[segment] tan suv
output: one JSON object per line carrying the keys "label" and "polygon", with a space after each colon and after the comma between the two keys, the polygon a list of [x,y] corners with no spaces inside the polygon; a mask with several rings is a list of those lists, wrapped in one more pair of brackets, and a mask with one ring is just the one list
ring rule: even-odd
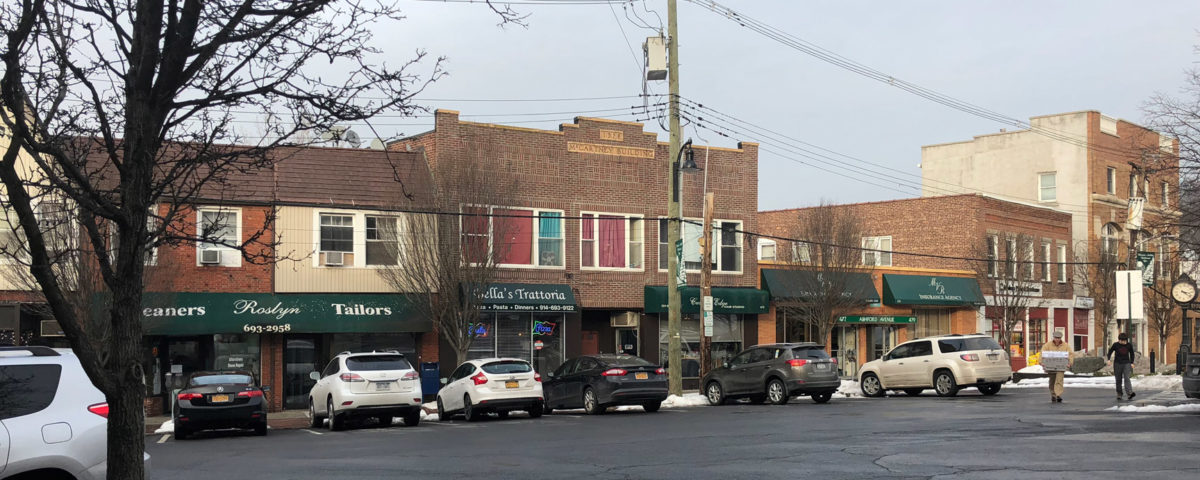
{"label": "tan suv", "polygon": [[983,334],[952,334],[917,339],[900,344],[881,359],[865,363],[860,370],[860,385],[863,395],[870,397],[883,396],[887,390],[900,390],[911,396],[919,395],[924,389],[933,388],[938,396],[955,396],[960,389],[975,387],[984,395],[993,395],[999,392],[1002,385],[1011,378],[1012,371],[1008,356],[1001,346],[991,337]]}

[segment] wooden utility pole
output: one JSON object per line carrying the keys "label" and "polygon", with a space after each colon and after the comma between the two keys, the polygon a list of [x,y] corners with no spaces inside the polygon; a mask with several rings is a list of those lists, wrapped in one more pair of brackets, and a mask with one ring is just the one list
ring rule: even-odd
{"label": "wooden utility pole", "polygon": [[678,64],[677,0],[668,0],[668,72],[669,94],[669,154],[668,163],[670,175],[669,185],[668,226],[668,245],[674,247],[674,252],[668,251],[668,374],[669,378],[668,391],[670,395],[682,395],[681,309],[681,293],[679,289],[679,279],[683,266],[679,264],[682,250],[681,232],[682,228],[679,194],[679,161],[681,146],[681,131],[679,109],[679,77]]}
{"label": "wooden utility pole", "polygon": [[712,369],[711,352],[711,339],[713,332],[713,307],[711,287],[711,274],[712,264],[711,260],[712,244],[712,223],[714,199],[714,194],[709,192],[704,195],[703,220],[703,232],[700,243],[700,248],[702,257],[701,280],[701,320],[700,355],[700,377],[705,375]]}

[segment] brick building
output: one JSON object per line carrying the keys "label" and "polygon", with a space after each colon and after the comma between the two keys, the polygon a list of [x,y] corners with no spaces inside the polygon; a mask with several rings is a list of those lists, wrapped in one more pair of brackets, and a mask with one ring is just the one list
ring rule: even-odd
{"label": "brick building", "polygon": [[[867,300],[859,318],[846,318],[828,341],[833,348],[855,349],[860,353],[851,358],[840,352],[843,366],[873,360],[904,339],[937,334],[987,332],[999,337],[995,307],[1013,295],[996,293],[1000,287],[1020,287],[1020,304],[1029,308],[1010,339],[1004,339],[1016,368],[1024,367],[1026,356],[1037,351],[1057,327],[1079,344],[1086,344],[1089,333],[1088,312],[1074,308],[1071,284],[1072,269],[1067,254],[1071,239],[1071,217],[1068,212],[976,194],[969,194],[832,206],[837,214],[858,218],[863,226],[861,247],[879,251],[862,251],[862,263],[875,268],[865,269],[876,296]],[[798,259],[805,255],[804,245],[778,240],[760,240],[760,252],[774,252],[774,263],[761,258],[764,279],[774,298],[778,297],[772,279],[783,287],[803,280],[794,274],[769,272],[769,263],[784,271],[794,270]],[[804,239],[798,218],[806,209],[760,211],[758,221],[762,233],[786,238]],[[908,289],[935,286],[944,296],[921,296]],[[804,336],[804,332],[785,331],[780,321],[780,336]]]}
{"label": "brick building", "polygon": [[[531,215],[539,221],[493,217],[490,222],[462,226],[466,234],[492,235],[502,226],[515,232],[511,244],[516,246],[503,260],[497,294],[540,290],[560,299],[552,306],[521,305],[518,301],[497,301],[481,320],[488,335],[477,338],[471,356],[506,355],[531,358],[540,371],[557,368],[564,359],[587,353],[629,352],[657,362],[666,360],[665,310],[666,268],[665,219],[668,200],[668,146],[638,123],[579,117],[555,131],[461,121],[455,111],[438,110],[434,130],[390,143],[393,151],[423,151],[437,178],[447,165],[460,169],[485,169],[496,183],[518,190],[501,204],[462,207],[474,213]],[[757,229],[757,144],[743,143],[737,148],[695,147],[695,160],[707,173],[707,190],[715,194],[714,220],[720,233],[714,244],[714,295],[717,299],[713,361],[719,362],[745,346],[774,340],[774,325],[760,323],[758,314],[766,311],[766,293],[757,289],[757,269],[752,241],[743,232]],[[697,287],[684,291],[685,376],[695,376],[699,324]],[[683,217],[695,220],[701,219],[704,174],[682,174]],[[699,285],[699,225],[685,226],[685,260],[688,285]],[[468,195],[443,176],[437,179],[439,189],[469,205]],[[443,347],[443,363],[452,361]]]}

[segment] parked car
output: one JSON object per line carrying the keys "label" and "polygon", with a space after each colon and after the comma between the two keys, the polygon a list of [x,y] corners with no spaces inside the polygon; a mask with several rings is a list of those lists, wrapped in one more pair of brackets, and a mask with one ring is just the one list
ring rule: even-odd
{"label": "parked car", "polygon": [[868,362],[860,368],[860,387],[864,395],[870,397],[883,396],[887,390],[898,390],[914,396],[929,388],[933,388],[938,396],[954,396],[963,388],[976,387],[983,395],[995,395],[1013,375],[1008,355],[994,339],[984,334],[952,334],[917,339],[900,344],[880,359]]}
{"label": "parked car", "polygon": [[406,426],[418,426],[421,417],[422,391],[418,374],[403,355],[395,351],[359,353],[341,352],[332,359],[322,372],[311,372],[310,377],[316,381],[309,394],[310,427],[319,428],[327,417],[329,430],[337,431],[343,429],[349,419],[375,417],[382,426],[390,426],[394,416],[401,416]]}
{"label": "parked car", "polygon": [[791,397],[807,395],[816,403],[827,403],[840,386],[835,360],[826,353],[822,345],[809,342],[759,345],[745,350],[705,376],[701,382],[705,396],[711,405],[720,405],[737,398],[749,398],[752,403],[770,402],[774,404],[786,404]]}
{"label": "parked car", "polygon": [[582,408],[589,414],[603,414],[608,407],[624,405],[640,405],[648,412],[657,412],[668,395],[667,376],[663,368],[639,357],[628,355],[607,354],[584,356],[569,360],[549,375],[543,386],[546,396],[546,414],[556,408]]}
{"label": "parked car", "polygon": [[[77,358],[70,350],[32,346],[0,347],[0,478],[67,478],[85,480],[103,480],[107,473],[107,417],[109,410],[104,395],[94,387]],[[146,472],[150,471],[150,456],[143,454]]]}
{"label": "parked car", "polygon": [[175,439],[186,439],[193,433],[203,430],[231,428],[253,429],[256,434],[262,436],[267,435],[267,405],[264,398],[264,394],[251,373],[243,371],[216,371],[212,372],[195,372],[189,375],[183,388],[176,396],[177,407],[173,415]]}
{"label": "parked car", "polygon": [[511,411],[526,411],[533,418],[541,417],[544,410],[544,402],[542,378],[527,361],[513,358],[489,358],[468,361],[460,365],[452,374],[437,395],[437,405],[440,421],[449,420],[452,415],[461,413],[467,421],[474,421],[489,413],[496,413],[503,418]]}

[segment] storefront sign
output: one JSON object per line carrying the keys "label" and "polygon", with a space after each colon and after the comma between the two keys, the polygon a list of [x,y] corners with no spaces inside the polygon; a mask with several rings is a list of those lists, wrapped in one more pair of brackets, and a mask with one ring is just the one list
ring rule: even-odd
{"label": "storefront sign", "polygon": [[542,340],[538,340],[534,342],[534,349],[537,350],[541,350],[544,348],[544,344]]}
{"label": "storefront sign", "polygon": [[853,323],[876,324],[915,324],[918,318],[914,316],[840,316],[837,321],[840,323]]}
{"label": "storefront sign", "polygon": [[572,312],[576,310],[576,301],[569,285],[557,284],[532,284],[498,283],[489,285],[476,293],[482,302],[481,309],[487,311],[523,311],[556,312]]}
{"label": "storefront sign", "polygon": [[806,270],[762,269],[763,283],[770,292],[772,299],[776,301],[792,301],[803,302],[824,297],[834,289],[841,289],[841,297],[849,299],[859,299],[864,304],[879,303],[880,298],[870,274],[865,273],[847,272],[830,274]]}
{"label": "storefront sign", "polygon": [[[766,313],[768,309],[769,296],[766,291],[753,288],[719,287],[712,287],[713,305],[713,313],[728,313],[751,314]],[[667,286],[644,286],[644,304],[646,313],[662,313],[668,311]],[[680,289],[682,313],[701,313],[700,287],[686,287]]]}
{"label": "storefront sign", "polygon": [[383,333],[432,331],[431,320],[418,318],[411,310],[409,297],[400,294],[262,294],[208,293],[145,293],[143,297],[142,315],[144,330],[147,335],[196,335],[226,333]]}
{"label": "storefront sign", "polygon": [[567,142],[567,149],[569,152],[631,157],[646,159],[655,159],[655,149],[601,144],[586,143],[578,142]]}
{"label": "storefront sign", "polygon": [[557,324],[558,323],[545,321],[533,321],[532,335],[546,335],[550,336],[554,335]]}
{"label": "storefront sign", "polygon": [[475,338],[487,338],[490,333],[490,325],[486,323],[477,323],[473,324],[469,324],[467,330],[469,331],[473,331]]}
{"label": "storefront sign", "polygon": [[1076,296],[1075,301],[1074,307],[1082,309],[1094,309],[1094,298],[1090,297]]}
{"label": "storefront sign", "polygon": [[985,302],[978,284],[973,278],[956,277],[930,276],[883,274],[884,305],[913,305],[984,306]]}
{"label": "storefront sign", "polygon": [[996,280],[996,292],[1000,295],[1006,295],[1010,297],[1043,297],[1043,287],[1042,283],[1034,282],[1024,282],[1012,280]]}

